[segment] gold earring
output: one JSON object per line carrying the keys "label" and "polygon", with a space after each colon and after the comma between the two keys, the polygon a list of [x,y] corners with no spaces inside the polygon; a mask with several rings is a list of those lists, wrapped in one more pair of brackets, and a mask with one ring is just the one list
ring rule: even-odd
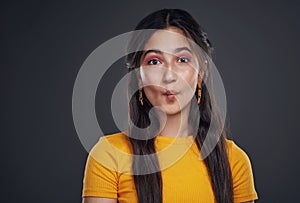
{"label": "gold earring", "polygon": [[139,100],[142,106],[143,106],[143,101],[142,88],[139,88]]}
{"label": "gold earring", "polygon": [[200,104],[201,98],[201,88],[198,84],[198,94],[197,92],[198,96],[197,94],[198,99],[197,97],[197,103]]}

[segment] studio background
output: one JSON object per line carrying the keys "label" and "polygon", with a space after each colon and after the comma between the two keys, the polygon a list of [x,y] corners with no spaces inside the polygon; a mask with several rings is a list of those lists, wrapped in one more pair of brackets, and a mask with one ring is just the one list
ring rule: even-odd
{"label": "studio background", "polygon": [[[292,1],[231,1],[227,2],[205,1],[118,1],[59,1],[55,2],[31,1],[2,1],[0,6],[1,24],[1,101],[2,107],[1,130],[1,202],[39,202],[52,203],[81,202],[82,180],[87,153],[81,144],[74,127],[72,115],[72,91],[77,74],[83,62],[93,50],[108,39],[132,30],[141,18],[153,11],[163,8],[180,8],[189,11],[205,29],[215,49],[214,61],[222,77],[227,95],[228,115],[232,138],[250,157],[257,191],[259,196],[258,202],[294,202],[298,200],[299,176],[299,111],[299,79],[300,71],[299,62],[300,50],[298,41],[300,36],[299,15],[300,4]],[[99,124],[105,133],[116,132],[115,126],[109,114],[111,90],[126,70],[120,68],[121,60],[112,66],[98,86],[96,101],[96,107]]]}

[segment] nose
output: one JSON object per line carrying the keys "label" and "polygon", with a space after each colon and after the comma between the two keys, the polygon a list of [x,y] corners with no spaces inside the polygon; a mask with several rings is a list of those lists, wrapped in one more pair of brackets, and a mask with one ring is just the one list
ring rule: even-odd
{"label": "nose", "polygon": [[176,81],[177,79],[177,75],[174,71],[173,69],[172,71],[172,65],[168,65],[168,67],[165,67],[163,78],[163,82],[166,83],[171,83]]}

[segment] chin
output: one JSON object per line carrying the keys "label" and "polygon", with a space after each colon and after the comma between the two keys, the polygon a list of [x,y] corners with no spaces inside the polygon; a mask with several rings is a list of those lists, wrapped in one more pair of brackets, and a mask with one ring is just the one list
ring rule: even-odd
{"label": "chin", "polygon": [[181,111],[181,110],[178,105],[166,105],[168,106],[163,106],[162,109],[165,113],[167,115],[175,115],[180,113]]}

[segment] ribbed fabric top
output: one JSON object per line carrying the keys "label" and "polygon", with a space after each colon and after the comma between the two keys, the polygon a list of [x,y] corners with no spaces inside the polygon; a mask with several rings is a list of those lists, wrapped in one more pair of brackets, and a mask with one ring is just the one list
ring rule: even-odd
{"label": "ribbed fabric top", "polygon": [[[214,202],[214,197],[212,188],[207,170],[192,136],[174,138],[160,135],[156,137],[155,144],[161,170],[163,185],[163,203],[190,202],[208,203]],[[131,173],[131,162],[132,164],[131,147],[128,137],[122,133],[118,133],[109,136],[101,137],[88,156],[83,183],[82,197],[92,196],[97,197],[115,198],[121,203],[129,202],[136,203],[137,199],[134,182]],[[257,199],[258,197],[255,190],[250,160],[245,152],[240,148],[231,140],[226,140],[230,165],[232,171],[234,192],[234,202],[244,202]]]}

